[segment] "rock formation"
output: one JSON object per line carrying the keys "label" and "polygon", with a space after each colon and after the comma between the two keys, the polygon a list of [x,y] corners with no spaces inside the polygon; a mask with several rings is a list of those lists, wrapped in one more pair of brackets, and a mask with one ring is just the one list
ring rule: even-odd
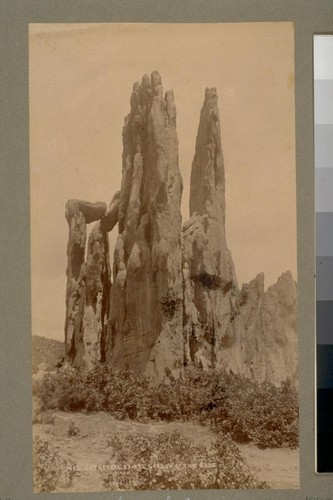
{"label": "rock formation", "polygon": [[225,225],[225,177],[216,89],[207,89],[201,113],[191,174],[190,207],[190,220],[183,225],[183,275],[185,363],[198,363],[204,368],[213,367],[223,367],[233,372],[261,381],[268,380],[278,385],[287,377],[294,379],[298,364],[296,325],[296,285],[290,272],[283,274],[276,284],[272,286],[264,294],[264,275],[260,274],[252,281],[239,290],[231,254],[227,247]]}
{"label": "rock formation", "polygon": [[[106,326],[109,310],[110,279],[109,246],[106,230],[102,226],[102,221],[108,217],[110,212],[105,203],[99,202],[93,203],[77,200],[69,200],[66,205],[66,216],[69,226],[69,238],[67,252],[68,261],[67,268],[65,339],[65,351],[67,358],[71,359],[76,365],[91,368],[95,361],[102,361],[105,357],[104,352],[105,346]],[[85,262],[86,240],[86,224],[94,221],[98,221],[91,232],[88,241],[87,257]],[[112,225],[108,218],[108,224]]]}
{"label": "rock formation", "polygon": [[219,365],[221,354],[227,342],[238,342],[239,324],[236,297],[238,291],[233,262],[226,243],[225,218],[225,182],[224,165],[221,142],[220,123],[216,89],[207,89],[201,113],[191,174],[190,199],[190,220],[183,225],[183,267],[184,289],[186,293],[185,302],[184,326],[185,342],[188,344],[186,362],[193,362],[197,359],[206,360],[207,366]]}
{"label": "rock formation", "polygon": [[178,142],[176,130],[176,110],[172,91],[168,91],[164,96],[159,72],[153,72],[150,78],[145,74],[140,84],[135,82],[130,102],[131,108],[123,129],[123,172],[119,204],[119,233],[114,254],[113,276],[114,282],[111,293],[106,360],[118,367],[128,367],[137,372],[142,372],[152,377],[162,378],[167,374],[179,375],[183,365],[182,307],[181,252],[180,238],[181,234],[181,216],[180,209],[182,182],[178,164]]}
{"label": "rock formation", "polygon": [[86,298],[84,308],[82,332],[82,344],[86,366],[90,367],[93,361],[105,361],[105,348],[106,324],[109,313],[110,287],[111,285],[109,255],[109,245],[107,233],[100,228],[101,223],[97,222],[91,232],[89,237],[85,270],[86,294]]}
{"label": "rock formation", "polygon": [[225,340],[225,348],[220,352],[221,365],[235,372],[261,382],[266,380],[278,385],[287,378],[297,383],[298,361],[298,354],[296,316],[296,284],[289,270],[280,276],[277,282],[264,292],[264,274],[260,274],[248,284],[244,284],[236,297],[236,302],[238,313],[238,341],[234,343],[228,333]]}
{"label": "rock formation", "polygon": [[269,380],[277,385],[288,377],[293,381],[297,378],[298,362],[298,356],[296,314],[296,284],[290,272],[285,272],[279,277],[278,281],[264,292],[264,274],[259,275],[247,285],[243,286],[241,291],[240,308],[243,318],[245,333],[242,346],[245,354],[243,373],[260,381]]}
{"label": "rock formation", "polygon": [[[217,93],[215,88],[206,89],[204,103],[201,111],[191,175],[190,198],[190,219],[181,228],[181,211],[182,181],[178,164],[178,142],[176,128],[176,111],[173,92],[168,90],[164,96],[160,74],[156,71],[134,84],[130,102],[130,110],[123,125],[122,187],[113,197],[108,208],[105,203],[69,200],[66,206],[66,216],[69,226],[65,335],[66,357],[77,365],[91,368],[95,361],[105,361],[118,368],[127,368],[155,379],[178,377],[187,364],[195,364],[206,370],[212,367],[223,367],[233,372],[261,381],[268,380],[278,385],[288,377],[295,382],[298,363],[296,325],[296,285],[290,272],[286,272],[265,293],[263,273],[239,289],[231,254],[227,247],[226,234],[225,177]],[[113,254],[112,285],[109,257],[108,233],[117,225],[118,234]],[[94,221],[95,225],[90,233],[86,251],[86,225]]]}
{"label": "rock formation", "polygon": [[69,227],[69,238],[67,248],[67,268],[66,272],[67,276],[66,299],[65,338],[65,350],[66,356],[73,361],[77,355],[79,340],[81,336],[83,309],[85,298],[84,264],[86,239],[86,223],[83,213],[79,210],[79,205],[76,200],[69,200],[66,205],[66,210],[65,214]]}

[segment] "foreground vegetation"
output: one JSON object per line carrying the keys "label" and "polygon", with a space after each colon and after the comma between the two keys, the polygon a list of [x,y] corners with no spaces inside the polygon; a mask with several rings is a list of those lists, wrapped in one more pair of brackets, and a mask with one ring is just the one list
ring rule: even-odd
{"label": "foreground vegetation", "polygon": [[138,436],[128,435],[121,441],[117,436],[112,439],[110,445],[112,449],[111,458],[100,471],[103,481],[103,485],[106,490],[121,489],[147,490],[164,489],[224,489],[267,488],[267,484],[256,479],[244,463],[238,448],[228,435],[219,434],[210,447],[206,445],[195,445],[179,431],[175,431],[154,436]]}
{"label": "foreground vegetation", "polygon": [[67,365],[45,376],[34,384],[34,392],[40,401],[42,411],[51,410],[77,411],[90,413],[100,411],[108,412],[118,419],[130,419],[142,422],[151,420],[172,421],[196,421],[204,425],[208,425],[217,433],[227,434],[233,441],[240,443],[252,443],[261,448],[285,447],[294,448],[298,447],[298,396],[296,390],[288,380],[279,388],[268,383],[260,384],[246,378],[219,370],[202,371],[194,367],[187,367],[182,379],[153,384],[143,376],[136,376],[128,370],[119,371],[105,364],[100,364],[91,371],[87,372]]}
{"label": "foreground vegetation", "polygon": [[[140,434],[128,434],[120,439],[116,434],[108,440],[109,458],[102,464],[95,468],[100,491],[121,490],[207,489],[235,488],[239,489],[252,488],[269,488],[268,484],[257,479],[244,462],[237,446],[227,435],[219,434],[213,441],[202,444],[196,444],[179,430],[151,435]],[[72,488],[74,477],[81,477],[81,470],[76,462],[64,456],[49,439],[37,437],[34,440],[34,486],[35,492],[47,492]]]}
{"label": "foreground vegetation", "polygon": [[56,447],[47,440],[36,437],[33,443],[33,477],[34,491],[37,493],[54,491],[59,486],[70,487],[76,474],[76,464],[74,461],[64,458]]}

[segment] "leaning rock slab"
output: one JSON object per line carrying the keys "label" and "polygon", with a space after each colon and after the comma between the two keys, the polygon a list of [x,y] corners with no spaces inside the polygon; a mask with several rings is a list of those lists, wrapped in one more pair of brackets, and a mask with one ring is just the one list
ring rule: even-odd
{"label": "leaning rock slab", "polygon": [[99,202],[92,203],[88,201],[78,200],[72,199],[74,200],[68,200],[66,207],[66,218],[70,218],[75,211],[79,210],[83,215],[86,223],[88,224],[92,222],[100,220],[104,216],[107,209],[106,203],[98,201]]}

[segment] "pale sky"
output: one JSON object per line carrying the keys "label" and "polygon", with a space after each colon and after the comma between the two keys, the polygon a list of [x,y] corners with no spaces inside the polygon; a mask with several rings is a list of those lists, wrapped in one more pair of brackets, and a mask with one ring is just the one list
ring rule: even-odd
{"label": "pale sky", "polygon": [[[122,129],[124,118],[129,113],[129,101],[133,83],[155,70],[160,71],[164,90],[173,89],[177,108],[177,123],[180,168],[184,183],[182,207],[183,221],[188,220],[189,182],[200,112],[206,87],[216,87],[218,92],[226,181],[226,226],[228,247],[232,253],[239,284],[250,281],[260,272],[264,272],[266,287],[275,282],[284,271],[291,270],[296,280],[296,212],[293,27],[292,23],[241,23],[228,24],[31,24],[29,52],[30,98],[31,243],[32,251],[32,310],[33,334],[64,340],[64,328],[68,227],[64,215],[66,201],[70,198],[109,202],[121,182]],[[111,247],[116,235],[116,227],[110,237]]]}

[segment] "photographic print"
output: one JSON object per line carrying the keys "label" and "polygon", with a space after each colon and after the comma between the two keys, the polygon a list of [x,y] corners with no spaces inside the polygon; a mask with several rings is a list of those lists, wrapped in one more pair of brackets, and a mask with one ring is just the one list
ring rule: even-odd
{"label": "photographic print", "polygon": [[91,492],[146,490],[299,489],[298,361],[297,302],[294,41],[293,23],[198,24],[110,23],[92,24],[29,24],[29,73],[33,391],[33,479],[35,492]]}

